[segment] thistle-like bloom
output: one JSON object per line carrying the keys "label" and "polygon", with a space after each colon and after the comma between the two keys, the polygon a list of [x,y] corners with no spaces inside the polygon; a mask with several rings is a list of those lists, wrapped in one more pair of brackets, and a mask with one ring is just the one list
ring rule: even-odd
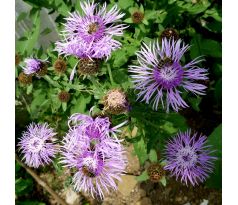
{"label": "thistle-like bloom", "polygon": [[79,114],[75,114],[69,119],[69,124],[74,123],[74,127],[70,125],[70,129],[66,136],[64,137],[62,151],[62,163],[66,166],[77,170],[73,178],[74,187],[76,191],[82,191],[90,194],[94,197],[98,197],[103,198],[104,194],[103,193],[104,191],[108,192],[117,189],[116,180],[119,180],[125,169],[126,163],[126,159],[124,153],[125,152],[123,147],[118,139],[111,136],[111,135],[115,135],[118,127],[110,128],[111,123],[107,117],[97,117],[94,119],[90,116]]}
{"label": "thistle-like bloom", "polygon": [[27,66],[23,67],[23,72],[28,75],[33,74],[35,74],[41,71],[45,66],[45,61],[39,60],[41,59],[28,58],[23,61],[27,64],[25,65]]}
{"label": "thistle-like bloom", "polygon": [[110,89],[104,97],[103,96],[104,111],[113,114],[121,114],[127,112],[129,109],[129,104],[127,98],[127,97],[124,92],[120,89],[111,89],[111,91]]}
{"label": "thistle-like bloom", "polygon": [[135,85],[135,89],[139,91],[137,100],[140,99],[148,104],[153,102],[153,109],[158,110],[159,102],[168,113],[171,105],[173,110],[177,112],[181,108],[188,107],[188,106],[181,96],[182,90],[200,95],[204,95],[206,86],[199,83],[199,81],[208,79],[208,74],[206,69],[198,67],[197,63],[204,61],[199,57],[184,65],[182,65],[181,60],[184,54],[189,48],[189,46],[184,44],[180,39],[178,41],[170,40],[163,38],[161,48],[158,42],[154,42],[149,45],[143,44],[141,50],[137,52],[137,58],[140,66],[134,65],[130,66],[129,71],[132,73],[131,76]]}
{"label": "thistle-like bloom", "polygon": [[38,124],[32,123],[27,127],[27,131],[23,132],[22,136],[18,145],[23,155],[23,159],[28,166],[31,167],[37,168],[41,165],[49,164],[52,160],[52,159],[58,151],[57,146],[53,143],[56,139],[53,137],[57,134],[52,130],[47,123],[42,124]]}
{"label": "thistle-like bloom", "polygon": [[165,153],[165,160],[167,161],[167,165],[163,168],[171,172],[172,176],[176,176],[177,181],[180,177],[181,182],[185,182],[187,186],[189,181],[193,186],[202,182],[208,177],[209,173],[212,173],[214,165],[214,160],[218,159],[210,154],[215,151],[210,150],[211,145],[206,145],[207,136],[198,135],[197,133],[191,134],[191,130],[187,130],[189,131],[183,133],[179,133],[173,138],[169,140],[166,146]]}
{"label": "thistle-like bloom", "polygon": [[123,30],[127,27],[123,24],[115,25],[124,15],[122,12],[121,14],[115,4],[108,12],[106,9],[107,6],[105,2],[101,8],[93,2],[86,1],[84,2],[80,2],[81,7],[84,13],[83,17],[77,12],[71,13],[69,17],[66,20],[65,29],[63,32],[64,40],[61,42],[56,42],[56,50],[61,54],[69,55],[73,55],[80,58],[100,58],[109,57],[112,51],[117,49],[122,45],[111,37],[115,36],[123,36]]}

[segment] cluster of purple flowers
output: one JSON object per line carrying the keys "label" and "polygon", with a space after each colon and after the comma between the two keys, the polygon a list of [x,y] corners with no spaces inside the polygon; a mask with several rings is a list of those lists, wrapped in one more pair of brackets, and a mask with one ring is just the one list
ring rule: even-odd
{"label": "cluster of purple flowers", "polygon": [[[30,124],[27,131],[23,133],[19,146],[26,164],[31,167],[37,168],[41,165],[49,164],[58,152],[62,153],[61,164],[76,171],[73,177],[73,182],[75,190],[85,192],[97,197],[104,198],[104,192],[117,189],[117,181],[124,172],[127,162],[125,155],[125,150],[117,136],[120,131],[119,128],[125,124],[125,122],[113,127],[108,117],[92,117],[87,115],[76,113],[71,116],[68,122],[69,130],[63,140],[60,150],[55,143],[55,137],[56,133],[46,124]],[[198,63],[204,60],[199,57],[186,64],[182,64],[181,60],[189,46],[184,44],[181,39],[176,40],[163,38],[161,44],[157,41],[149,44],[150,45],[143,44],[140,51],[136,53],[139,65],[131,65],[129,69],[135,88],[138,92],[138,100],[145,101],[147,104],[152,103],[153,109],[158,110],[160,104],[168,113],[171,107],[176,113],[180,109],[188,106],[181,96],[182,91],[190,92],[196,95],[204,95],[206,86],[199,82],[208,79],[207,69],[198,67]],[[61,54],[66,55],[72,55],[78,58],[100,59],[104,58],[108,59],[112,51],[118,49],[122,44],[118,41],[113,39],[113,36],[123,36],[123,30],[127,27],[123,24],[116,24],[124,15],[118,11],[116,4],[107,12],[106,3],[99,9],[98,4],[87,2],[79,2],[84,13],[83,17],[77,12],[72,13],[66,20],[65,29],[62,34],[65,37],[63,41],[56,42],[56,50]],[[210,146],[206,145],[206,137],[198,134],[191,134],[191,130],[180,134],[168,141],[165,151],[166,166],[163,168],[169,171],[178,179],[187,184],[190,182],[193,186],[204,181],[212,171],[215,158],[211,154]],[[25,59],[26,67],[23,68],[23,72],[28,75],[37,74],[44,65],[44,61],[37,59]]]}
{"label": "cluster of purple flowers", "polygon": [[103,198],[104,194],[102,193],[105,191],[109,192],[109,190],[116,190],[117,185],[115,180],[120,180],[120,175],[122,175],[126,166],[126,159],[124,153],[124,149],[120,142],[122,142],[116,138],[116,133],[121,131],[117,129],[125,124],[123,123],[115,127],[112,127],[108,117],[96,117],[95,119],[90,116],[79,114],[73,114],[69,120],[69,131],[63,140],[62,155],[63,155],[62,162],[66,166],[77,170],[73,178],[75,190],[89,193],[93,196]]}
{"label": "cluster of purple flowers", "polygon": [[[76,113],[69,118],[69,130],[63,140],[63,144],[60,151],[62,155],[61,163],[70,168],[75,168],[76,172],[73,178],[73,183],[76,190],[85,192],[97,197],[104,198],[104,191],[117,190],[117,185],[116,180],[119,180],[125,169],[127,161],[125,155],[125,150],[117,136],[120,131],[118,128],[124,125],[126,122],[120,124],[112,128],[108,117],[96,117],[95,119],[90,116]],[[36,124],[32,123],[24,133],[18,145],[23,155],[23,159],[28,166],[37,168],[41,165],[49,164],[59,150],[57,146],[53,142],[56,140],[52,137],[57,134],[50,127],[49,129],[48,124]]]}

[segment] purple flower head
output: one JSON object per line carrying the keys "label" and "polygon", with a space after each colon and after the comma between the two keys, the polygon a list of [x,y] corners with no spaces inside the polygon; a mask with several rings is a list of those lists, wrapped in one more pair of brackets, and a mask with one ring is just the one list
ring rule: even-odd
{"label": "purple flower head", "polygon": [[141,50],[137,52],[137,57],[139,66],[134,65],[130,66],[129,71],[132,73],[131,76],[135,85],[135,89],[139,91],[137,100],[140,99],[148,104],[151,102],[153,103],[153,109],[157,110],[160,102],[167,112],[169,112],[170,105],[177,113],[180,108],[189,107],[182,98],[180,94],[182,90],[200,95],[204,95],[206,86],[199,83],[198,81],[208,79],[208,74],[206,69],[198,67],[197,64],[203,60],[199,57],[184,65],[180,61],[184,54],[189,48],[189,46],[184,44],[180,38],[178,41],[170,40],[163,38],[161,48],[158,42],[154,42],[149,45],[143,44]]}
{"label": "purple flower head", "polygon": [[84,13],[83,17],[77,12],[71,13],[69,17],[66,19],[65,30],[63,31],[64,41],[56,43],[56,49],[60,54],[71,55],[82,58],[88,57],[89,58],[98,58],[109,57],[112,51],[120,47],[122,45],[111,37],[116,36],[123,36],[123,30],[128,27],[123,24],[115,24],[125,15],[122,13],[120,13],[115,4],[108,12],[106,9],[107,6],[105,2],[102,8],[93,2],[86,1],[84,2],[80,2],[81,7]]}
{"label": "purple flower head", "polygon": [[114,127],[112,127],[108,117],[96,117],[95,119],[90,116],[82,114],[76,113],[70,117],[68,124],[69,122],[69,128],[71,123],[75,125],[71,128],[70,135],[73,135],[89,149],[92,151],[97,151],[104,155],[112,154],[111,151],[112,149],[118,151],[122,151],[121,148],[120,143],[122,140],[117,139],[117,133],[118,133],[122,132],[117,128],[119,128],[128,122],[126,121]]}
{"label": "purple flower head", "polygon": [[24,62],[26,63],[26,67],[23,67],[23,72],[28,75],[30,74],[34,74],[38,72],[42,68],[43,64],[42,65],[43,61],[42,60],[31,58],[26,58]]}
{"label": "purple flower head", "polygon": [[78,161],[76,165],[77,171],[74,176],[73,179],[74,186],[77,191],[83,191],[88,193],[92,195],[92,197],[99,197],[103,199],[105,190],[107,192],[109,192],[112,190],[117,190],[116,180],[120,181],[121,179],[120,177],[123,173],[125,169],[126,165],[126,161],[125,157],[121,151],[121,153],[117,152],[108,156],[103,158],[99,152],[93,152],[85,151],[78,159]]}
{"label": "purple flower head", "polygon": [[31,167],[37,168],[41,165],[49,164],[52,160],[52,159],[58,151],[57,147],[53,142],[56,140],[53,138],[56,134],[51,127],[49,127],[47,123],[41,124],[39,124],[31,123],[28,127],[26,132],[23,132],[22,136],[18,145],[19,146],[26,164]]}
{"label": "purple flower head", "polygon": [[192,135],[190,129],[186,132],[177,134],[178,135],[169,140],[166,146],[165,153],[165,157],[167,164],[163,169],[168,170],[172,173],[172,176],[176,176],[177,181],[180,177],[181,182],[185,182],[187,186],[189,181],[193,186],[200,183],[204,181],[213,170],[214,162],[217,158],[210,155],[214,152],[210,150],[211,145],[206,145],[206,141],[207,137],[205,136],[199,135],[196,133]]}
{"label": "purple flower head", "polygon": [[126,164],[126,159],[124,153],[125,152],[123,147],[120,143],[116,136],[116,132],[119,132],[118,128],[124,124],[124,123],[112,128],[109,119],[106,117],[96,117],[94,120],[92,117],[85,115],[76,113],[70,117],[69,122],[70,127],[69,131],[63,140],[62,153],[63,156],[61,161],[65,166],[78,169],[73,178],[74,187],[78,191],[83,191],[95,196],[104,197],[103,192],[105,191],[109,192],[110,189],[116,190],[116,184],[115,179],[120,180],[120,176],[124,171]]}

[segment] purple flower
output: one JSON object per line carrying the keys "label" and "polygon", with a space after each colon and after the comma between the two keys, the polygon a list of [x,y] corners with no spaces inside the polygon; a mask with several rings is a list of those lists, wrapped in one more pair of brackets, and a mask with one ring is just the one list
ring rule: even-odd
{"label": "purple flower", "polygon": [[[111,136],[116,136],[116,132],[119,132],[118,128],[124,124],[124,123],[111,129],[111,123],[107,117],[97,117],[94,119],[89,116],[77,113],[70,117],[69,121],[70,127],[69,131],[63,140],[62,153],[63,156],[61,162],[66,166],[77,170],[73,178],[73,182],[74,186],[77,191],[83,191],[92,195],[92,197],[98,197],[103,198],[103,191],[109,192],[110,189],[116,190],[117,185],[115,180],[119,180],[125,169],[126,163],[126,159],[124,153],[125,152],[123,147],[118,139]],[[74,126],[70,126],[73,122]]]}
{"label": "purple flower", "polygon": [[115,4],[108,12],[106,9],[107,6],[105,2],[102,7],[99,8],[98,5],[93,2],[91,4],[88,0],[87,2],[80,2],[81,7],[85,15],[81,16],[78,12],[71,13],[70,15],[66,20],[65,29],[62,33],[65,39],[61,42],[56,42],[56,49],[60,54],[71,55],[82,58],[98,58],[109,57],[112,51],[117,49],[122,45],[117,41],[112,38],[114,36],[123,36],[123,30],[128,27],[123,24],[115,24],[125,15],[122,13],[120,13]]}
{"label": "purple flower", "polygon": [[53,142],[56,140],[53,138],[56,134],[53,130],[53,129],[49,127],[47,123],[42,124],[38,124],[32,123],[27,127],[27,131],[23,133],[19,143],[18,144],[19,148],[23,155],[23,159],[28,166],[32,167],[37,168],[41,165],[49,164],[52,160],[52,159],[58,151],[57,147]]}
{"label": "purple flower", "polygon": [[210,155],[215,151],[210,150],[211,145],[206,145],[207,136],[198,135],[197,133],[191,134],[190,129],[186,132],[177,134],[178,135],[169,140],[166,146],[165,153],[165,158],[168,164],[163,168],[171,172],[172,176],[176,176],[177,181],[180,177],[181,182],[185,182],[187,186],[188,180],[193,186],[200,183],[204,181],[213,170],[214,162],[217,158]]}
{"label": "purple flower", "polygon": [[28,75],[30,74],[34,74],[41,70],[42,66],[43,68],[43,63],[44,61],[38,59],[30,58],[26,58],[24,62],[26,63],[26,67],[23,67],[23,72]]}
{"label": "purple flower", "polygon": [[176,113],[181,108],[188,107],[188,106],[181,96],[181,90],[185,90],[185,91],[200,95],[204,95],[206,86],[199,83],[198,81],[208,79],[208,74],[206,69],[198,67],[197,63],[204,61],[199,57],[184,65],[182,65],[181,60],[185,52],[189,49],[189,45],[184,45],[180,39],[177,41],[164,39],[163,38],[161,48],[158,42],[154,42],[149,45],[143,44],[141,50],[137,52],[137,55],[139,66],[135,65],[130,66],[129,71],[132,73],[131,76],[135,85],[135,89],[139,91],[137,100],[140,99],[148,104],[151,102],[153,103],[153,109],[157,110],[160,102],[167,112],[169,112],[170,105]]}

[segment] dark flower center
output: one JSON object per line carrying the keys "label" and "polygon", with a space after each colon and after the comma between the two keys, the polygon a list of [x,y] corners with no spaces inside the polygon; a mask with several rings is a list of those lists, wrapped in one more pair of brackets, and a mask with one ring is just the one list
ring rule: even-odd
{"label": "dark flower center", "polygon": [[133,23],[141,23],[144,17],[144,14],[142,12],[138,11],[134,12],[132,15],[132,19]]}
{"label": "dark flower center", "polygon": [[183,70],[180,64],[176,62],[174,62],[169,58],[166,57],[160,61],[157,67],[157,68],[154,69],[154,78],[157,83],[164,89],[170,89],[177,86],[181,83],[183,76]]}
{"label": "dark flower center", "polygon": [[179,35],[177,31],[175,29],[171,28],[168,28],[164,30],[161,35],[161,39],[166,38],[169,40],[171,38],[175,40],[178,40],[179,39]]}
{"label": "dark flower center", "polygon": [[88,33],[91,34],[97,32],[99,26],[97,22],[93,22],[95,23],[90,24],[88,28]]}

